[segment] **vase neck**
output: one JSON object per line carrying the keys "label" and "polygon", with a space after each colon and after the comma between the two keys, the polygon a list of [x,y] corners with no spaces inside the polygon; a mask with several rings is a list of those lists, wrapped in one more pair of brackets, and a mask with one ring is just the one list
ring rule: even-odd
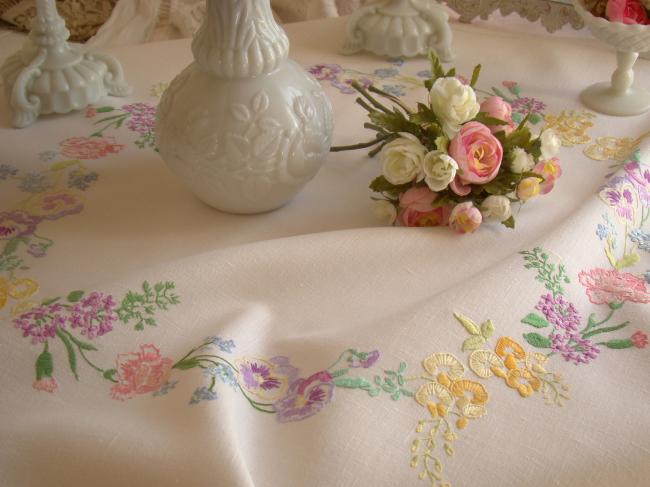
{"label": "vase neck", "polygon": [[36,16],[33,20],[30,35],[31,40],[38,46],[43,47],[50,47],[64,44],[70,36],[70,32],[66,27],[65,21],[58,13],[55,0],[37,0],[36,4],[37,8]]}
{"label": "vase neck", "polygon": [[243,78],[254,77],[274,71],[288,57],[289,43],[286,34],[274,19],[269,0],[206,0],[207,14],[206,19],[193,40],[192,49],[195,59],[201,68],[217,76],[225,78]]}

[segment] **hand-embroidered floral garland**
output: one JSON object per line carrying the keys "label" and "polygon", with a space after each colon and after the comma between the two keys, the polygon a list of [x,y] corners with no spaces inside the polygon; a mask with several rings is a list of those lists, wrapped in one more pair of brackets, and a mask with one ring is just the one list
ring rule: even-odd
{"label": "hand-embroidered floral garland", "polygon": [[110,106],[95,107],[93,106],[88,107],[86,111],[86,118],[93,118],[107,114],[109,114],[93,123],[101,127],[90,136],[92,137],[102,137],[105,131],[111,128],[118,129],[123,125],[140,136],[134,143],[139,149],[156,148],[155,130],[156,110],[156,106],[143,102],[128,104],[118,108]]}

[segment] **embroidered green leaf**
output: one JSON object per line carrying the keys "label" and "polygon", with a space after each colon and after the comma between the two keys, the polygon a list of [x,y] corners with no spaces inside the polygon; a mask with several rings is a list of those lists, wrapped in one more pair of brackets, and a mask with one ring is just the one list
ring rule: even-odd
{"label": "embroidered green leaf", "polygon": [[631,254],[627,254],[621,259],[616,262],[615,266],[617,270],[620,270],[627,267],[632,267],[636,265],[640,260],[640,256],[636,253]]}
{"label": "embroidered green leaf", "polygon": [[3,255],[9,255],[15,252],[20,244],[22,243],[26,243],[26,239],[19,237],[20,238],[15,238],[8,241],[4,248]]}
{"label": "embroidered green leaf", "polygon": [[155,312],[162,310],[167,311],[171,305],[179,304],[180,300],[178,296],[172,292],[176,285],[172,282],[162,282],[156,283],[153,287],[145,280],[142,285],[143,293],[129,291],[123,299],[120,306],[116,311],[117,315],[124,324],[135,321],[134,329],[139,331],[143,330],[145,325],[150,326],[156,326]]}
{"label": "embroidered green leaf", "polygon": [[525,263],[525,268],[538,270],[536,279],[540,282],[544,284],[546,289],[552,292],[554,296],[564,294],[562,283],[571,283],[567,275],[565,267],[562,264],[557,266],[549,262],[549,255],[538,246],[531,251],[524,251],[520,252],[524,257]]}
{"label": "embroidered green leaf", "polygon": [[51,377],[53,372],[53,361],[52,354],[49,352],[47,342],[44,350],[38,357],[36,363],[36,375],[37,381],[45,377]]}
{"label": "embroidered green leaf", "polygon": [[113,382],[117,382],[116,381],[114,378],[114,377],[117,372],[117,370],[115,369],[109,369],[104,371],[103,376],[106,379]]}
{"label": "embroidered green leaf", "polygon": [[610,309],[615,311],[620,309],[623,307],[624,303],[625,302],[615,303],[617,302],[613,302],[608,305]]}
{"label": "embroidered green leaf", "polygon": [[472,335],[480,335],[481,331],[478,325],[474,321],[467,317],[459,313],[453,313],[455,318],[466,330],[466,331]]}
{"label": "embroidered green leaf", "polygon": [[465,340],[462,345],[462,351],[464,352],[476,350],[482,347],[486,342],[485,338],[479,334],[478,336],[473,336]]}
{"label": "embroidered green leaf", "polygon": [[83,341],[71,334],[68,334],[68,338],[76,345],[81,349],[83,350],[90,351],[97,351],[97,348],[93,345],[89,343]]}
{"label": "embroidered green leaf", "polygon": [[61,298],[59,297],[55,297],[57,298],[48,298],[42,301],[42,306],[48,306],[60,300]]}
{"label": "embroidered green leaf", "polygon": [[79,291],[74,291],[69,293],[67,297],[68,302],[75,303],[81,300],[85,293],[83,290],[77,290]]}
{"label": "embroidered green leaf", "polygon": [[544,328],[549,326],[549,322],[541,316],[535,313],[531,313],[521,320],[522,323],[527,324],[536,328]]}
{"label": "embroidered green leaf", "polygon": [[601,344],[611,349],[623,349],[630,348],[634,346],[634,344],[631,339],[614,339]]}
{"label": "embroidered green leaf", "polygon": [[407,366],[406,362],[400,362],[398,370],[398,373],[402,373],[406,370]]}
{"label": "embroidered green leaf", "polygon": [[625,327],[629,324],[629,321],[619,325],[608,327],[601,328],[593,330],[590,332],[583,334],[581,338],[586,339],[595,335],[603,333],[608,333],[610,332],[619,330]]}
{"label": "embroidered green leaf", "polygon": [[331,373],[331,375],[334,379],[335,378],[345,375],[349,372],[349,369],[345,368],[347,369],[341,369]]}
{"label": "embroidered green leaf", "polygon": [[181,370],[187,370],[200,366],[200,361],[194,358],[187,358],[189,359],[182,360],[176,363],[173,367],[173,368]]}
{"label": "embroidered green leaf", "polygon": [[531,332],[533,333],[528,333],[523,335],[526,341],[531,345],[537,348],[547,349],[551,347],[551,340],[547,337],[541,335],[537,333]]}
{"label": "embroidered green leaf", "polygon": [[488,320],[482,324],[481,327],[481,335],[487,340],[492,336],[495,330],[495,328],[491,320]]}
{"label": "embroidered green leaf", "polygon": [[69,366],[76,380],[79,380],[77,369],[77,365],[76,354],[72,343],[68,337],[68,335],[60,329],[57,329],[56,334],[60,338],[66,349],[68,357]]}
{"label": "embroidered green leaf", "polygon": [[99,113],[107,113],[112,111],[115,110],[113,107],[109,106],[104,106],[96,109],[96,112]]}
{"label": "embroidered green leaf", "polygon": [[372,384],[365,379],[360,377],[342,377],[334,380],[334,384],[338,387],[348,388],[353,389],[368,389],[372,388]]}

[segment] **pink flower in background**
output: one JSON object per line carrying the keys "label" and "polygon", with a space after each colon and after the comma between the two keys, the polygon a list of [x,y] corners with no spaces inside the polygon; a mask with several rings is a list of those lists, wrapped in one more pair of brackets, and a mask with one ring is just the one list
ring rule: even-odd
{"label": "pink flower in background", "polygon": [[482,216],[480,211],[474,206],[472,202],[466,202],[456,205],[453,209],[449,218],[449,226],[458,233],[462,234],[471,233],[478,229],[482,222]]}
{"label": "pink flower in background", "polygon": [[579,281],[585,288],[590,301],[594,304],[603,304],[622,303],[627,301],[638,303],[650,303],[650,295],[647,290],[645,280],[629,273],[625,273],[614,269],[608,270],[596,268],[589,271],[582,271],[579,275]]}
{"label": "pink flower in background", "polygon": [[503,150],[500,142],[494,137],[489,128],[479,122],[469,122],[462,127],[459,133],[451,142],[449,148],[449,154],[458,164],[459,168],[463,173],[456,177],[464,184],[484,184],[493,180],[498,173],[503,157]]}
{"label": "pink flower in background", "polygon": [[506,125],[493,125],[488,127],[492,133],[503,131],[507,134],[511,133],[515,129],[515,125],[512,119],[512,109],[511,105],[498,96],[492,96],[483,101],[480,106],[480,111],[492,117],[509,123]]}
{"label": "pink flower in background", "polygon": [[505,87],[509,89],[515,88],[518,84],[516,81],[503,81],[502,84]]}
{"label": "pink flower in background", "polygon": [[447,206],[436,208],[433,207],[433,203],[438,195],[427,187],[414,187],[401,194],[399,198],[399,208],[398,221],[402,226],[413,227],[438,226],[445,226],[448,222],[450,210]]}
{"label": "pink flower in background", "polygon": [[299,379],[292,383],[286,396],[274,404],[277,414],[277,420],[283,423],[303,420],[316,414],[328,404],[332,399],[335,386],[331,374],[326,371],[321,371],[305,379]]}
{"label": "pink flower in background", "polygon": [[74,159],[86,160],[97,159],[113,154],[118,153],[125,147],[117,143],[114,137],[73,137],[60,142],[62,149],[61,153],[65,156]]}
{"label": "pink flower in background", "polygon": [[30,235],[34,233],[37,224],[39,220],[28,213],[20,210],[17,210],[9,212],[0,212],[0,240],[11,240],[15,238]]}
{"label": "pink flower in background", "polygon": [[92,106],[88,106],[85,113],[85,117],[88,118],[92,118],[96,116],[97,112],[97,111],[96,107]]}
{"label": "pink flower in background", "polygon": [[647,347],[649,342],[648,335],[645,333],[641,331],[636,331],[631,337],[631,339],[635,347],[640,349],[645,348]]}
{"label": "pink flower in background", "polygon": [[534,166],[533,171],[546,179],[541,184],[541,194],[546,194],[552,191],[556,182],[562,175],[562,169],[559,163],[559,158],[553,158],[546,161],[540,162]]}
{"label": "pink flower in background", "polygon": [[58,385],[56,380],[52,377],[45,377],[34,381],[32,385],[33,389],[44,392],[53,393],[58,389]]}
{"label": "pink flower in background", "polygon": [[168,381],[173,363],[170,358],[162,357],[158,348],[150,344],[141,346],[138,352],[119,354],[117,358],[117,375],[118,383],[111,388],[111,395],[114,399],[123,400],[129,399],[136,395],[152,392],[157,390]]}
{"label": "pink flower in background", "polygon": [[608,0],[606,8],[606,15],[608,20],[628,24],[648,24],[648,16],[646,10],[639,0]]}

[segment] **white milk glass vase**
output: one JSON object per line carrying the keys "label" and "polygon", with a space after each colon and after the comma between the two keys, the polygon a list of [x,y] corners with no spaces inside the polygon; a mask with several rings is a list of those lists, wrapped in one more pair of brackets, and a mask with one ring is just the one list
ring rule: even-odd
{"label": "white milk glass vase", "polygon": [[281,207],[293,198],[307,182],[315,176],[330,149],[333,126],[332,106],[319,83],[288,57],[289,43],[287,36],[273,18],[269,0],[207,0],[207,17],[193,40],[192,49],[195,61],[175,78],[163,96],[158,110],[157,137],[160,154],[171,169],[202,201],[224,212],[246,214],[261,213]]}

